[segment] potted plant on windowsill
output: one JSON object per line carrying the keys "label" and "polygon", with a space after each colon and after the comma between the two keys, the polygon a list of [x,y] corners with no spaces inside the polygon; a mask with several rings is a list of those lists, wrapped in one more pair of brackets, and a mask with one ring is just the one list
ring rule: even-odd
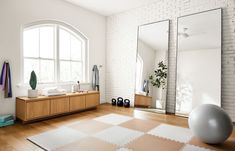
{"label": "potted plant on windowsill", "polygon": [[28,90],[28,96],[29,98],[33,98],[38,97],[38,90],[36,89],[37,83],[37,77],[34,71],[32,71],[31,74],[29,82],[31,89]]}

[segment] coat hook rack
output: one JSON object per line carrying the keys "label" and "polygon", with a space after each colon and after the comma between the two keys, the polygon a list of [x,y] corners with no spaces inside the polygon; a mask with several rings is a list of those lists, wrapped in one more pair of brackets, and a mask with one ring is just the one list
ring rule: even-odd
{"label": "coat hook rack", "polygon": [[102,68],[103,66],[104,65],[99,65],[99,68]]}

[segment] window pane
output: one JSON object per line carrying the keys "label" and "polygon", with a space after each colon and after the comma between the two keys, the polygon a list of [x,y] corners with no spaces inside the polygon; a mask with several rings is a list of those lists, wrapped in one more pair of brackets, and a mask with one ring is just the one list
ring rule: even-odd
{"label": "window pane", "polygon": [[37,76],[38,79],[39,71],[39,60],[37,59],[24,59],[24,83],[29,83],[31,71],[32,71],[34,70]]}
{"label": "window pane", "polygon": [[41,60],[40,63],[40,82],[44,82],[42,83],[49,82],[54,82],[54,61],[52,60]]}
{"label": "window pane", "polygon": [[23,42],[24,56],[27,57],[39,57],[39,29],[37,28],[35,29],[33,29],[25,30],[23,36]]}
{"label": "window pane", "polygon": [[[82,79],[86,76],[85,72],[86,68],[84,67],[85,57],[85,42],[81,37],[71,30],[67,28],[60,25],[46,24],[41,24],[43,25],[38,25],[33,28],[31,27],[25,30],[23,34],[24,62],[24,82],[28,84],[29,80],[31,71],[34,70],[38,77],[38,81],[41,83],[45,83],[59,81],[63,82],[76,81],[85,81]],[[57,79],[56,72],[54,72],[59,70],[58,77],[61,79]],[[59,62],[58,66],[56,62],[57,58]],[[55,35],[59,36],[57,42],[57,38]],[[28,58],[26,57],[32,57],[36,59]],[[56,57],[58,53],[59,58]]]}
{"label": "window pane", "polygon": [[74,36],[72,34],[71,39],[71,59],[74,60],[81,60],[81,53],[82,49],[81,51],[82,44],[80,40]]}
{"label": "window pane", "polygon": [[82,76],[82,66],[81,62],[71,62],[71,80],[74,81],[83,81]]}
{"label": "window pane", "polygon": [[60,61],[60,81],[65,82],[67,81],[71,81],[70,74],[71,76],[70,61]]}
{"label": "window pane", "polygon": [[66,31],[62,29],[60,29],[59,32],[60,32],[59,35],[59,51],[60,51],[59,53],[60,59],[65,59],[69,60],[70,58],[70,33],[69,33]]}
{"label": "window pane", "polygon": [[41,27],[40,30],[40,57],[44,58],[48,58],[53,59],[54,57],[54,28],[51,26],[44,26],[46,27]]}

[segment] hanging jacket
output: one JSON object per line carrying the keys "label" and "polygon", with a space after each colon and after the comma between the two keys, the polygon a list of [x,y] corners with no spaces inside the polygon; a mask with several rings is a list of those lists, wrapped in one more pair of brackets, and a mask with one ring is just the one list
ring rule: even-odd
{"label": "hanging jacket", "polygon": [[4,91],[4,97],[7,98],[13,97],[12,96],[11,75],[10,66],[8,62],[4,62],[3,65],[0,78],[0,84],[2,87],[2,91]]}
{"label": "hanging jacket", "polygon": [[99,71],[97,65],[94,65],[92,71],[92,89],[95,90],[96,90],[96,87],[99,92]]}
{"label": "hanging jacket", "polygon": [[144,92],[149,93],[149,81],[148,80],[144,80],[142,90]]}

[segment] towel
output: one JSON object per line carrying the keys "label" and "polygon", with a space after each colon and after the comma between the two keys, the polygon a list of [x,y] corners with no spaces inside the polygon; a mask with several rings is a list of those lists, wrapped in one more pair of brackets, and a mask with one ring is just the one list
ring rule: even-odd
{"label": "towel", "polygon": [[6,63],[4,62],[1,73],[0,82],[1,87],[2,85],[2,87],[3,92],[5,88],[5,84],[6,70]]}
{"label": "towel", "polygon": [[49,96],[64,95],[66,94],[66,90],[61,88],[55,87],[49,87],[51,88],[46,88],[42,89],[42,95]]}
{"label": "towel", "polygon": [[92,89],[94,90],[98,90],[99,92],[99,71],[97,65],[94,65],[92,71]]}
{"label": "towel", "polygon": [[2,87],[3,92],[4,90],[4,96],[5,98],[9,98],[12,97],[12,90],[11,81],[11,77],[10,66],[8,62],[4,62],[1,73],[0,80],[0,84]]}
{"label": "towel", "polygon": [[14,120],[14,119],[13,115],[9,114],[7,115],[0,115],[0,123],[2,123],[6,122],[10,120]]}

